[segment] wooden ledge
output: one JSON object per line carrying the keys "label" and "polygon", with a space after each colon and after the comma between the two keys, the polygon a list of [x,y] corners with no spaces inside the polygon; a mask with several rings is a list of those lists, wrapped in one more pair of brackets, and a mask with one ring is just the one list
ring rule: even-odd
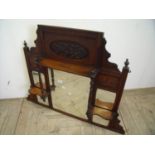
{"label": "wooden ledge", "polygon": [[42,66],[52,68],[58,70],[64,71],[70,73],[72,73],[88,77],[90,76],[90,72],[94,69],[94,67],[85,65],[80,65],[65,63],[62,61],[58,61],[49,59],[45,59],[45,58],[41,60],[40,63]]}
{"label": "wooden ledge", "polygon": [[112,112],[108,110],[102,109],[103,108],[94,107],[93,110],[93,115],[97,115],[107,120],[111,120],[112,118]]}
{"label": "wooden ledge", "polygon": [[31,89],[30,87],[29,93],[34,95],[38,95],[42,97],[43,97],[47,96],[47,92],[44,91],[43,93],[41,89],[36,87],[32,87]]}
{"label": "wooden ledge", "polygon": [[113,104],[110,102],[105,102],[98,99],[96,99],[95,106],[100,108],[110,110],[111,111],[113,107]]}

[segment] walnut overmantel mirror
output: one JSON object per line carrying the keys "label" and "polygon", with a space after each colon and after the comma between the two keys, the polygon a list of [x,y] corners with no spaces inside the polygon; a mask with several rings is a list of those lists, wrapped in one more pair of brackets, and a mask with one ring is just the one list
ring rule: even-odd
{"label": "walnut overmantel mirror", "polygon": [[[128,66],[129,64],[128,59],[126,59],[125,64],[121,72],[117,65],[108,61],[110,55],[105,48],[106,42],[103,32],[90,31],[86,30],[50,26],[38,25],[37,34],[37,38],[35,42],[36,46],[29,48],[26,42],[24,42],[24,50],[31,86],[30,84],[29,94],[27,99],[37,104],[43,105],[56,111],[88,123],[117,132],[124,134],[125,132],[123,128],[120,124],[120,120],[118,118],[118,111],[124,87],[129,70]],[[113,102],[108,102],[108,95],[104,92],[109,92],[113,94]]]}

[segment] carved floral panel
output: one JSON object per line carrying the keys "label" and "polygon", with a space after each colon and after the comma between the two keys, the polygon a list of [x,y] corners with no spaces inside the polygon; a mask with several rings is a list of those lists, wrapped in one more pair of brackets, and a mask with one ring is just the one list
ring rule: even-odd
{"label": "carved floral panel", "polygon": [[50,45],[51,52],[52,52],[57,55],[64,57],[66,57],[72,59],[82,59],[88,56],[88,54],[89,54],[87,49],[81,45],[75,42],[71,41],[53,41],[55,42],[51,42]]}

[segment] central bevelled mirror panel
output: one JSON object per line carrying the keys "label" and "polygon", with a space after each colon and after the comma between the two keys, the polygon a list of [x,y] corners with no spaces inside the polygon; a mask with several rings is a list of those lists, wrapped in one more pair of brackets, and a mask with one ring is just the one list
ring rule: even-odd
{"label": "central bevelled mirror panel", "polygon": [[53,104],[55,108],[59,109],[64,111],[75,115],[80,117],[87,118],[85,114],[86,114],[88,100],[89,94],[90,83],[90,79],[85,77],[60,71],[54,71],[55,75],[55,83],[56,87],[54,92],[53,90],[52,93]]}

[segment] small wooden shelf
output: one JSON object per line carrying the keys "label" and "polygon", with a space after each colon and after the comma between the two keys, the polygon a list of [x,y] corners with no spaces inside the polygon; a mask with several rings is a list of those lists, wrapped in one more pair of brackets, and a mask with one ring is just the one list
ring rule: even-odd
{"label": "small wooden shelf", "polygon": [[112,119],[113,115],[112,114],[113,104],[110,102],[105,102],[98,99],[96,99],[95,105],[93,109],[93,115],[97,115],[105,119],[110,120]]}
{"label": "small wooden shelf", "polygon": [[96,99],[95,106],[103,109],[112,110],[113,106],[114,105],[110,102],[105,102],[98,99]]}
{"label": "small wooden shelf", "polygon": [[103,108],[94,107],[93,110],[93,115],[97,115],[107,120],[111,120],[112,118],[112,112],[108,110],[102,109]]}
{"label": "small wooden shelf", "polygon": [[29,94],[38,95],[42,97],[45,96],[43,97],[47,96],[47,93],[44,89],[43,93],[42,90],[40,88],[36,87],[31,87],[33,88],[30,88],[29,92],[31,93]]}

